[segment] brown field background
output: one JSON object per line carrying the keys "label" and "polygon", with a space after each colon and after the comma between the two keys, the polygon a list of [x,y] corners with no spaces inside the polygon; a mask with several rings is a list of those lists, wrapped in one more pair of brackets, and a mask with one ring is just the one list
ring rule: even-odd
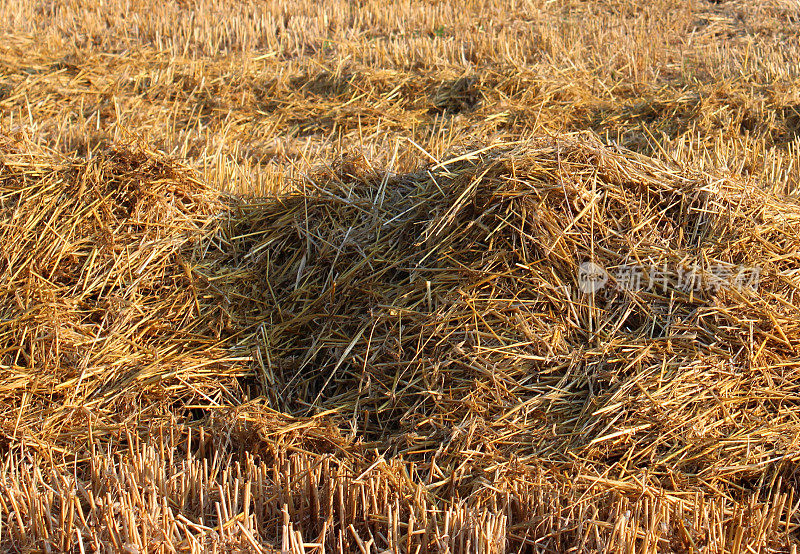
{"label": "brown field background", "polygon": [[[0,549],[12,552],[795,552],[800,541],[800,303],[800,4],[791,0],[666,1],[284,2],[24,0],[0,3]],[[578,263],[590,258],[613,268],[629,260],[676,266],[689,260],[763,267],[759,292],[681,295],[677,290],[585,297],[574,288]]]}

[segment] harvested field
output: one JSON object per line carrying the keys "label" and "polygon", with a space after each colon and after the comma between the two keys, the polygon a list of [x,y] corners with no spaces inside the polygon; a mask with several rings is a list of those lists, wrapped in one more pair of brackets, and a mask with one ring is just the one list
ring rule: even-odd
{"label": "harvested field", "polygon": [[0,549],[12,552],[708,552],[796,552],[800,537],[800,259],[798,7],[791,2],[547,2],[317,3],[96,2],[71,1],[0,6],[0,180]]}

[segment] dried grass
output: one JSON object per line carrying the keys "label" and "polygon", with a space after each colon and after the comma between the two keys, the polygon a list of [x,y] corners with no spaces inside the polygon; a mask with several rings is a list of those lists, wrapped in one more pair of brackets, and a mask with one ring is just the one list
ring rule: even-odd
{"label": "dried grass", "polygon": [[[258,201],[221,199],[173,162],[117,149],[84,163],[22,154],[7,146],[1,180],[5,213],[4,354],[4,507],[9,546],[47,541],[55,550],[83,542],[117,550],[281,548],[299,552],[306,548],[479,551],[601,549],[737,551],[743,544],[779,552],[790,547],[799,521],[795,504],[798,422],[797,309],[794,302],[800,204],[734,179],[690,171],[627,151],[609,149],[591,136],[576,135],[467,151],[409,175],[376,172],[359,159],[344,160],[307,178],[294,194]],[[654,290],[581,292],[577,286],[578,263],[589,259],[610,269],[632,262],[657,265],[761,264],[759,291],[701,289],[689,297],[675,281]]]}
{"label": "dried grass", "polygon": [[[716,552],[795,552],[799,538],[800,381],[797,282],[800,246],[797,7],[781,0],[718,2],[553,1],[398,4],[367,2],[168,2],[70,0],[56,4],[24,1],[0,5],[0,268],[0,550],[25,552]],[[623,291],[615,280],[593,295],[578,288],[579,264],[589,260],[614,273],[629,264],[667,269],[668,280],[646,290]],[[689,294],[676,279],[681,268],[761,267],[758,290],[702,286]]]}

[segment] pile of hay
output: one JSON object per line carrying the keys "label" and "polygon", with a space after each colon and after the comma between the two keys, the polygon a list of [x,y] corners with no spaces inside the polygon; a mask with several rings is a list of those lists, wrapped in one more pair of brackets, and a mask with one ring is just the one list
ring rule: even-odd
{"label": "pile of hay", "polygon": [[[800,517],[795,500],[800,429],[800,307],[796,299],[800,261],[800,204],[722,175],[693,174],[677,166],[604,146],[591,137],[575,135],[474,150],[408,175],[377,173],[355,158],[311,175],[288,196],[257,201],[222,200],[174,163],[120,151],[58,167],[6,150],[0,172],[0,205],[3,215],[2,353],[4,410],[0,424],[0,447],[11,456],[0,477],[0,504],[5,544],[19,549],[44,540],[57,549],[84,543],[134,551],[217,548],[375,551],[695,551],[785,551],[797,546]],[[586,262],[609,281],[592,293],[585,288]]]}
{"label": "pile of hay", "polygon": [[121,424],[131,417],[147,419],[163,413],[164,401],[179,404],[194,403],[209,386],[215,389],[249,372],[249,366],[231,358],[231,353],[221,342],[215,307],[206,305],[195,270],[203,269],[223,207],[218,194],[196,180],[187,170],[144,153],[113,149],[87,161],[32,154],[7,137],[2,147],[0,175],[0,245],[0,330],[3,371],[0,431],[6,442],[39,445],[44,450],[71,445],[87,431],[91,418],[99,418],[105,426]]}

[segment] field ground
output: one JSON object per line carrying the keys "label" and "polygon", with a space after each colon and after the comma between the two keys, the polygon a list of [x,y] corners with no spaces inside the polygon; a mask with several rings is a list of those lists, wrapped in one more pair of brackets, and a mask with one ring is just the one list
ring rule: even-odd
{"label": "field ground", "polygon": [[[800,51],[800,5],[792,0],[665,1],[487,0],[481,2],[267,1],[22,0],[0,4],[0,532],[0,549],[15,552],[707,552],[796,552],[800,539]],[[679,286],[685,268],[718,269],[759,268],[757,288]],[[672,271],[660,286],[623,290],[618,270],[634,265]],[[593,295],[580,291],[579,264],[590,260],[617,276]]]}

